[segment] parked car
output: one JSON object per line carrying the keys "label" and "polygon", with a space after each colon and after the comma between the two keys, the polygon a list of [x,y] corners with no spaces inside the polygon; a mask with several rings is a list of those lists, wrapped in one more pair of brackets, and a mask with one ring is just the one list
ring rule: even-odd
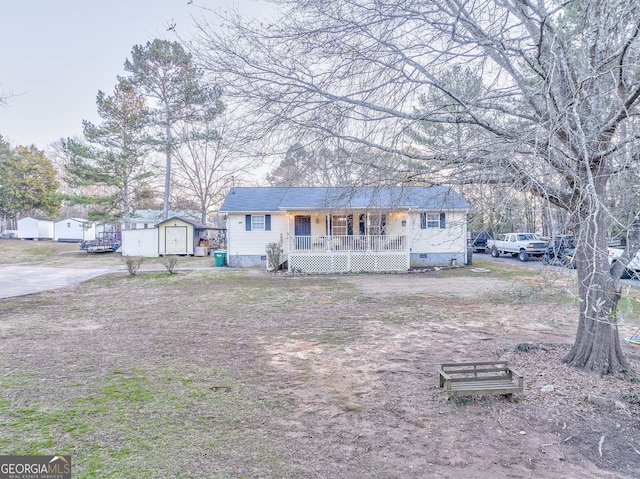
{"label": "parked car", "polygon": [[[640,250],[635,256],[629,263],[625,269],[622,273],[621,278],[624,279],[640,279]],[[624,248],[612,247],[608,247],[608,253],[609,263],[613,265],[617,260],[624,252]]]}
{"label": "parked car", "polygon": [[473,253],[478,252],[485,253],[489,249],[487,245],[488,240],[493,239],[491,235],[487,232],[471,232],[470,239],[469,237],[467,246],[473,249]]}
{"label": "parked car", "polygon": [[546,264],[575,268],[574,252],[575,253],[574,235],[559,235],[551,237],[548,241],[544,256],[542,258],[543,263]]}

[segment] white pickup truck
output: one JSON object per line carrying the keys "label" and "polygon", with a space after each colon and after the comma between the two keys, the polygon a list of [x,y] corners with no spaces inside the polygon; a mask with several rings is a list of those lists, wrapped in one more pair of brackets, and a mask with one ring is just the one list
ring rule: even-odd
{"label": "white pickup truck", "polygon": [[502,254],[510,254],[514,257],[518,257],[520,261],[524,262],[528,261],[530,256],[537,257],[541,257],[545,254],[547,246],[547,242],[538,238],[536,234],[532,233],[508,233],[500,235],[497,240],[488,240],[487,246],[490,250],[493,257],[498,257]]}
{"label": "white pickup truck", "polygon": [[[640,279],[640,251],[634,256],[626,267],[622,274],[622,279]],[[624,253],[624,248],[616,247],[608,247],[608,253],[609,263],[611,264],[615,263],[620,256]]]}

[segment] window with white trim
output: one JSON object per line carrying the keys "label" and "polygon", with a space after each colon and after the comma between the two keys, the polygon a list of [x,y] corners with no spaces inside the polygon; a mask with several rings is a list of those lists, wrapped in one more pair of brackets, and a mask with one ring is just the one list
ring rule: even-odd
{"label": "window with white trim", "polygon": [[271,231],[271,215],[245,215],[245,231]]}
{"label": "window with white trim", "polygon": [[332,229],[331,234],[335,236],[346,236],[348,233],[348,219],[347,215],[333,215],[331,219]]}
{"label": "window with white trim", "polygon": [[429,229],[434,228],[444,229],[446,226],[446,217],[445,213],[429,213],[423,212],[420,216],[420,229]]}
{"label": "window with white trim", "polygon": [[263,215],[252,215],[251,218],[251,229],[255,231],[255,230],[264,231],[265,229],[265,216]]}

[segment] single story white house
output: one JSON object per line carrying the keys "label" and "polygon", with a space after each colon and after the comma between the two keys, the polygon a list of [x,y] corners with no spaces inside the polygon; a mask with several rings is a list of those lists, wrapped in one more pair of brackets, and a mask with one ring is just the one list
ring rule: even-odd
{"label": "single story white house", "polygon": [[404,271],[414,268],[463,264],[467,261],[467,214],[471,205],[450,187],[396,186],[351,188],[337,187],[235,187],[229,191],[219,211],[226,214],[227,244],[227,264],[231,267],[267,267],[266,247],[270,243],[279,243],[283,252],[282,263],[288,270],[312,273]]}
{"label": "single story white house", "polygon": [[79,218],[68,218],[54,222],[54,241],[67,242],[75,242],[92,241],[96,239],[96,226],[94,222]]}
{"label": "single story white house", "polygon": [[47,239],[51,240],[54,236],[54,222],[48,219],[36,217],[26,217],[20,219],[17,221],[18,227],[18,238],[23,239],[33,239],[31,240]]}
{"label": "single story white house", "polygon": [[[156,210],[149,209],[145,210],[136,210],[131,213],[128,224],[122,218],[121,225],[121,229],[145,229],[157,227],[158,223],[163,222],[163,210]],[[168,210],[168,218],[172,218],[177,217],[187,219],[191,221],[198,221],[200,215],[199,212],[172,210]]]}

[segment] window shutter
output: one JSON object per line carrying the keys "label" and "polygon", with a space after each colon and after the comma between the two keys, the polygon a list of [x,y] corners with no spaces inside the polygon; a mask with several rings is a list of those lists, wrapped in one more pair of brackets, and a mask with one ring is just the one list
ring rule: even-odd
{"label": "window shutter", "polygon": [[251,215],[245,215],[245,227],[246,231],[251,231]]}
{"label": "window shutter", "polygon": [[265,215],[265,229],[266,231],[270,231],[271,229],[271,215]]}
{"label": "window shutter", "polygon": [[442,229],[446,228],[445,213],[440,213],[440,229]]}
{"label": "window shutter", "polygon": [[420,228],[422,229],[426,229],[426,214],[427,213],[423,212],[421,213],[420,214]]}

